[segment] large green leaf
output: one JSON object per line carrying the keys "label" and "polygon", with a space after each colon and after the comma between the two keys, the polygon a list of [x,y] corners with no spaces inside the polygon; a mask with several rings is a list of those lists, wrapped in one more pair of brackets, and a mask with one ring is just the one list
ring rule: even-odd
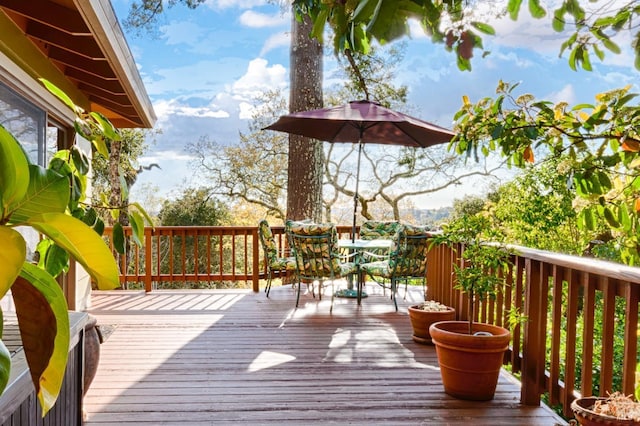
{"label": "large green leaf", "polygon": [[30,175],[28,190],[22,201],[12,215],[11,220],[12,223],[21,223],[26,221],[30,217],[40,213],[57,212],[61,213],[65,211],[69,199],[70,191],[69,180],[64,176],[52,170],[43,168],[37,165],[29,165]]}
{"label": "large green leaf", "polygon": [[119,272],[115,261],[104,240],[89,227],[80,220],[62,213],[44,213],[30,218],[26,223],[53,240],[79,262],[96,281],[99,289],[105,290],[119,287]]}
{"label": "large green leaf", "polygon": [[0,269],[0,298],[4,296],[12,285],[16,278],[19,274],[26,257],[26,242],[20,233],[11,228],[4,226],[0,226],[0,241],[2,241],[2,250],[0,250],[0,265],[3,265]]}
{"label": "large green leaf", "polygon": [[4,390],[8,382],[10,374],[11,366],[11,355],[7,348],[2,340],[0,340],[0,395]]}
{"label": "large green leaf", "polygon": [[57,97],[71,109],[75,112],[79,111],[76,106],[69,96],[64,92],[52,83],[47,80],[43,78],[40,78],[41,83],[53,94]]}
{"label": "large green leaf", "polygon": [[29,183],[29,170],[27,157],[17,141],[5,128],[0,125],[0,220],[5,218],[14,210],[16,206],[22,199],[27,191]]}
{"label": "large green leaf", "polygon": [[61,388],[67,362],[70,341],[69,322],[67,307],[63,292],[57,282],[48,274],[36,266],[25,263],[22,271],[12,288],[12,292],[17,314],[22,342],[32,379],[44,416],[55,403]]}

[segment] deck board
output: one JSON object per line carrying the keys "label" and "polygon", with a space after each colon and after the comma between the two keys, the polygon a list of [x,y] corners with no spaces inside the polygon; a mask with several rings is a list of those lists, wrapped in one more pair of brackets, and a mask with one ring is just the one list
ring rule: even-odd
{"label": "deck board", "polygon": [[419,301],[419,290],[410,292],[406,301],[399,298],[400,311],[395,313],[391,300],[373,285],[367,285],[368,296],[359,308],[354,299],[335,299],[333,314],[329,314],[330,296],[319,301],[308,294],[302,294],[299,308],[294,310],[295,294],[289,287],[274,287],[268,300],[262,293],[241,290],[155,291],[149,294],[133,291],[94,292],[91,313],[98,317],[99,323],[113,331],[101,347],[101,359],[97,375],[85,398],[86,426],[121,425],[298,425],[302,424],[407,425],[469,424],[514,425],[546,425],[565,424],[547,407],[526,407],[519,404],[520,384],[507,374],[502,374],[494,400],[487,402],[462,401],[444,394],[434,348],[413,342],[406,307]]}

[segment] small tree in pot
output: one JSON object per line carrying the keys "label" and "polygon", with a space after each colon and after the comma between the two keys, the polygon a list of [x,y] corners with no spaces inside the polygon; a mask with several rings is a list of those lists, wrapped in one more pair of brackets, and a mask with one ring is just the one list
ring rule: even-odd
{"label": "small tree in pot", "polygon": [[466,215],[445,226],[442,234],[434,237],[433,244],[446,244],[452,247],[461,249],[460,264],[454,264],[456,287],[468,295],[468,321],[441,321],[430,326],[430,333],[437,350],[445,392],[460,399],[479,400],[489,400],[493,398],[504,354],[509,344],[511,335],[507,329],[489,324],[475,322],[477,314],[475,309],[481,301],[496,297],[506,283],[503,271],[507,270],[510,263],[511,253],[495,241],[500,240],[499,235],[491,225],[490,218],[481,213],[474,215]]}

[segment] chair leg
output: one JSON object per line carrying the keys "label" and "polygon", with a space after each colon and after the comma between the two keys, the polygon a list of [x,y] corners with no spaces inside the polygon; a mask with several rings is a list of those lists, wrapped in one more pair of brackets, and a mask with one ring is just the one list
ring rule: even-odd
{"label": "chair leg", "polygon": [[358,277],[357,282],[357,305],[360,306],[361,304],[362,293],[364,284],[364,277],[365,276],[361,277],[359,272],[355,275]]}
{"label": "chair leg", "polygon": [[397,296],[396,291],[397,293],[397,283],[395,279],[392,279],[391,282],[391,297],[394,303],[396,313],[398,311],[397,300]]}
{"label": "chair leg", "polygon": [[266,296],[268,299],[271,286],[271,283],[273,278],[271,269],[270,268],[268,272],[267,283],[265,289]]}
{"label": "chair leg", "polygon": [[403,300],[406,301],[406,297],[408,292],[408,281],[410,280],[406,279],[405,280],[405,292]]}
{"label": "chair leg", "polygon": [[296,304],[296,308],[298,308],[300,295],[301,284],[301,280],[299,278],[298,280],[297,293]]}
{"label": "chair leg", "polygon": [[331,283],[331,300],[330,311],[330,315],[332,312],[335,295],[334,280],[332,280]]}

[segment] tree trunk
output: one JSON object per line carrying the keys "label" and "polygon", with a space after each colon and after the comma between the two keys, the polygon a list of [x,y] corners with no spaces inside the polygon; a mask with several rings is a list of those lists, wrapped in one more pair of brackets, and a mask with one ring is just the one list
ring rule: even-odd
{"label": "tree trunk", "polygon": [[[121,198],[121,188],[119,170],[121,147],[121,141],[112,140],[110,144],[109,160],[109,180],[110,184],[109,205],[112,206],[120,206],[122,202]],[[109,222],[109,226],[114,226],[115,220],[112,215],[108,215]]]}
{"label": "tree trunk", "polygon": [[[296,135],[289,135],[287,207],[287,218],[295,220],[310,219],[317,221],[321,221],[322,207],[323,151],[322,142]],[[309,36],[312,28],[312,23],[307,15],[302,22],[297,21],[292,13],[292,38],[290,54],[290,96],[289,105],[290,113],[322,107],[322,57],[323,53],[322,46],[316,39]]]}

